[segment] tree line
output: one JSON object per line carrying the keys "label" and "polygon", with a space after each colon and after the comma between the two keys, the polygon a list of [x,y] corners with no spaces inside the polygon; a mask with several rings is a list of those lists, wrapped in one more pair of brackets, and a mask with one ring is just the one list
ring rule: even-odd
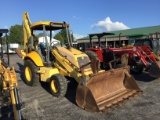
{"label": "tree line", "polygon": [[[10,27],[9,31],[8,38],[9,43],[17,43],[21,45],[23,45],[24,34],[23,31],[23,26],[21,25],[16,24],[16,25]],[[61,30],[57,33],[55,34],[53,38],[60,41],[60,42],[65,44],[68,43],[66,31],[66,29],[63,29]],[[42,37],[43,35],[43,33],[40,33],[36,34],[36,37]],[[70,33],[71,40],[73,41],[74,39],[73,35],[74,34]],[[1,38],[3,39],[3,44],[5,44],[5,37]]]}

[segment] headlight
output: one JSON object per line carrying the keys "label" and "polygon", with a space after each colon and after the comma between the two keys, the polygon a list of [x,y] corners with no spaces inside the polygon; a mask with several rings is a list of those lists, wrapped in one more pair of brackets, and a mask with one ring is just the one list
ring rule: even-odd
{"label": "headlight", "polygon": [[136,51],[136,47],[133,47],[133,51],[135,52]]}

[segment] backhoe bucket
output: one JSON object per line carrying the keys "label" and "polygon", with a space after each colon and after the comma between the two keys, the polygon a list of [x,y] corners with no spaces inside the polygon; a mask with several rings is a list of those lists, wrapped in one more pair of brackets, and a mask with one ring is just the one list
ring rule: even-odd
{"label": "backhoe bucket", "polygon": [[151,67],[149,69],[149,73],[151,76],[159,78],[160,76],[160,61],[158,61],[153,63],[152,63]]}
{"label": "backhoe bucket", "polygon": [[125,100],[138,94],[138,93],[142,92],[138,86],[135,80],[128,72],[125,68],[120,68],[109,71],[101,72],[93,75],[86,83],[87,84],[81,83],[79,84],[77,88],[76,99],[78,106],[88,111],[96,112],[105,111],[107,108],[111,108],[116,106],[123,102]]}

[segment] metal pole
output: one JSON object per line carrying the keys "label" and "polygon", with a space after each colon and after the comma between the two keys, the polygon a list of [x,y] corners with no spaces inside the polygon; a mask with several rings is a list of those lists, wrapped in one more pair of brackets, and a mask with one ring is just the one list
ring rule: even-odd
{"label": "metal pole", "polygon": [[70,29],[68,27],[69,38],[71,47],[73,47],[72,42],[72,37],[71,36]]}
{"label": "metal pole", "polygon": [[90,45],[93,49],[93,42],[90,40],[92,40],[92,36],[90,34],[89,37],[90,41]]}
{"label": "metal pole", "polygon": [[98,40],[99,48],[101,48],[101,44],[100,40],[101,36],[98,36]]}
{"label": "metal pole", "polygon": [[46,50],[47,48],[46,53],[47,57],[46,55],[46,59],[48,66],[50,64],[49,57],[49,44],[47,39],[46,32],[45,25],[43,25],[43,30],[46,44]]}
{"label": "metal pole", "polygon": [[1,43],[1,60],[3,58],[3,54],[2,41],[2,37],[0,37]]}
{"label": "metal pole", "polygon": [[121,47],[121,38],[120,40],[121,32],[119,35],[119,47]]}
{"label": "metal pole", "polygon": [[51,46],[52,34],[52,30],[50,30],[50,44]]}
{"label": "metal pole", "polygon": [[7,52],[8,62],[8,66],[10,66],[10,62],[9,55],[9,50],[8,41],[8,37],[6,32],[6,38],[7,48]]}
{"label": "metal pole", "polygon": [[20,101],[19,98],[18,94],[18,90],[15,86],[14,91],[15,98],[16,102],[15,100],[16,104],[16,107],[18,112],[18,116],[19,120],[22,120],[21,109]]}
{"label": "metal pole", "polygon": [[69,47],[70,46],[71,46],[70,40],[69,37],[68,33],[69,35],[68,31],[67,26],[65,26],[67,37]]}

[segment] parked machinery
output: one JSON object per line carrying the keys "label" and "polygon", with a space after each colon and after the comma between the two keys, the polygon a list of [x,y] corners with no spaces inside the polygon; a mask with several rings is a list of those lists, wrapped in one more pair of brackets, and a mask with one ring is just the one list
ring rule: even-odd
{"label": "parked machinery", "polygon": [[[118,69],[109,71],[99,70],[98,65],[99,60],[95,57],[91,61],[86,54],[70,46],[71,36],[70,38],[69,27],[70,25],[63,22],[38,22],[31,24],[29,17],[27,12],[24,12],[23,17],[24,42],[24,50],[17,50],[18,55],[23,59],[24,63],[24,80],[26,84],[32,86],[37,85],[41,82],[48,82],[50,86],[50,91],[53,96],[62,97],[66,94],[67,86],[67,79],[64,77],[67,76],[73,78],[77,81],[78,85],[76,93],[76,102],[78,106],[88,111],[102,111],[113,106],[117,105],[126,99],[137,94],[141,92],[141,91],[134,79],[127,71],[128,65]],[[49,43],[45,38],[45,43],[44,47],[40,46],[38,47],[37,41],[33,37],[35,36],[34,33],[37,30],[41,30],[44,34],[46,39],[46,32],[49,33],[50,39],[52,38],[52,32],[55,30],[61,30],[66,29],[66,34],[68,38],[68,47],[60,44],[55,44]]]}
{"label": "parked machinery", "polygon": [[[19,100],[18,91],[17,86],[18,88],[18,83],[16,78],[16,74],[14,68],[15,67],[10,67],[9,64],[9,60],[8,45],[8,41],[7,37],[8,29],[0,29],[0,38],[1,44],[2,46],[2,38],[1,38],[4,33],[5,33],[7,45],[7,54],[3,55],[3,52],[2,52],[1,53],[0,66],[0,101],[1,117],[2,117],[9,113],[5,113],[8,111],[3,111],[3,108],[10,106],[10,101],[11,103],[12,108],[13,106],[14,119],[17,120],[21,120],[22,118],[20,108],[21,110],[21,106]],[[2,49],[2,47],[1,47],[1,51],[4,51]],[[7,61],[6,63],[6,59],[8,59]]]}
{"label": "parked machinery", "polygon": [[[120,58],[123,54],[127,53],[128,55],[128,63],[130,67],[131,72],[136,73],[142,73],[142,72],[144,68],[149,71],[150,75],[157,77],[160,77],[159,62],[157,62],[155,56],[154,56],[152,51],[151,50],[148,46],[138,46],[140,45],[135,46],[131,46],[116,48],[109,48],[111,47],[105,48],[101,48],[101,45],[100,38],[104,36],[105,35],[111,35],[114,33],[98,33],[94,34],[89,34],[90,39],[90,43],[92,47],[86,49],[86,53],[90,55],[90,53],[91,51],[96,53],[97,54],[99,59],[101,63],[101,68],[104,69],[108,69],[108,65],[107,64],[111,61],[117,58]],[[98,39],[99,46],[95,48],[92,43],[92,37],[97,35]]]}
{"label": "parked machinery", "polygon": [[144,59],[145,65],[144,67],[149,71],[150,75],[154,76],[155,77],[160,77],[160,59],[159,55],[160,55],[159,41],[156,37],[156,39],[152,39],[148,37],[142,38],[139,37],[143,36],[147,36],[147,34],[135,34],[133,35],[129,35],[129,45],[125,46],[125,48],[127,48],[134,47],[139,49],[144,56],[147,56]]}

